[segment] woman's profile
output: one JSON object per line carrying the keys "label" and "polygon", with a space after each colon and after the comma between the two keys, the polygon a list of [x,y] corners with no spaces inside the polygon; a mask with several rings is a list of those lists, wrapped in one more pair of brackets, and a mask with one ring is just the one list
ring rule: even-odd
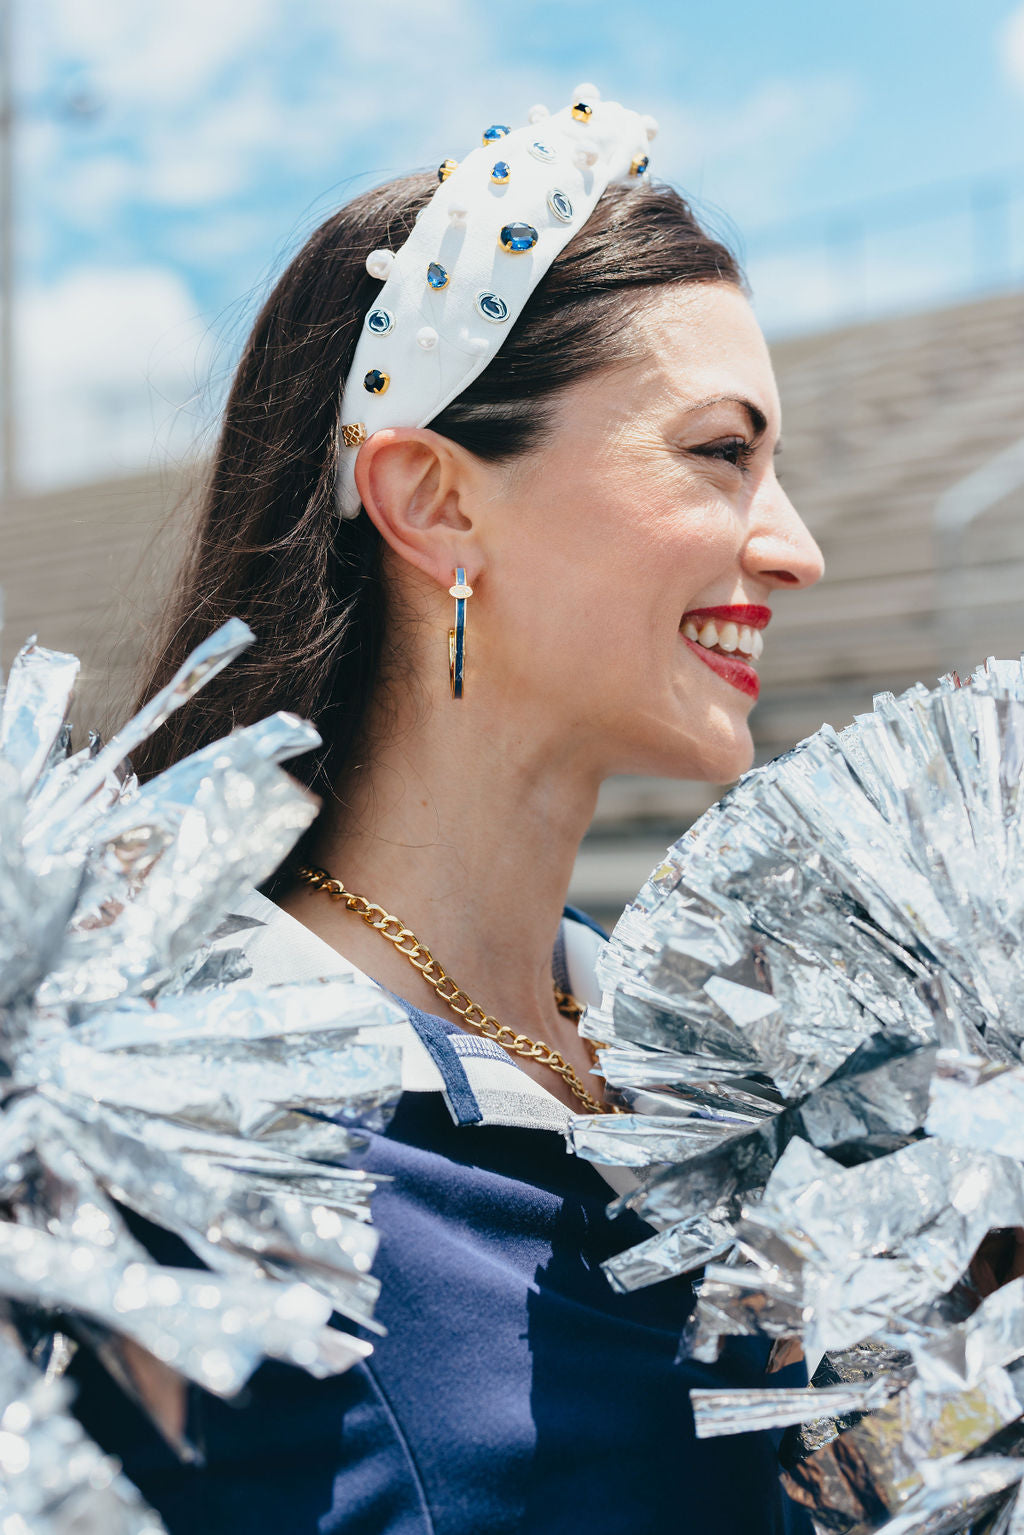
{"label": "woman's profile", "polygon": [[[686,1394],[694,1384],[763,1384],[766,1350],[737,1339],[714,1366],[676,1357],[694,1295],[683,1280],[616,1295],[599,1265],[647,1229],[604,1213],[613,1191],[594,1167],[568,1155],[562,1133],[571,1113],[611,1111],[576,1020],[593,993],[598,932],[565,902],[575,858],[605,778],[630,773],[727,782],[749,768],[757,667],[775,593],[817,581],[822,558],[774,474],[781,413],[770,361],[735,258],[647,168],[652,124],[583,86],[565,109],[515,130],[488,124],[473,155],[365,192],[329,218],[296,256],[264,305],[239,366],[190,550],[155,643],[147,695],[222,618],[241,616],[257,632],[257,646],[169,722],[138,766],[147,774],[237,726],[286,708],[314,720],[324,747],[291,766],[324,800],[300,854],[249,905],[261,925],[248,951],[261,983],[359,970],[406,1003],[402,1098],[387,1130],[370,1135],[364,1165],[391,1178],[377,1195],[383,1337],[365,1365],[323,1382],[281,1365],[264,1365],[238,1406],[195,1394],[182,1407],[203,1463],[184,1468],[97,1380],[83,1382],[82,1414],[175,1532],[385,1535],[654,1531],[748,1535],[809,1528],[777,1488],[776,1447],[767,1433],[697,1443]],[[772,1378],[799,1384],[799,1366]]]}

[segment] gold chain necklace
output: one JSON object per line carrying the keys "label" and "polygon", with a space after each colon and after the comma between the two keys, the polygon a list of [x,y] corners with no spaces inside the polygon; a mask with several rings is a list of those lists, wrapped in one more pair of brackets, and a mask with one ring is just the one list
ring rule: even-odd
{"label": "gold chain necklace", "polygon": [[[420,973],[437,995],[467,1025],[512,1053],[534,1060],[556,1072],[588,1111],[595,1113],[621,1112],[617,1107],[601,1101],[590,1093],[571,1064],[557,1051],[542,1041],[535,1041],[505,1025],[479,1007],[447,974],[431,953],[398,918],[364,897],[348,890],[341,881],[333,878],[323,869],[304,865],[294,871],[299,880],[339,901],[395,946]],[[583,1009],[575,998],[555,985],[554,990],[556,1005],[563,1016],[577,1023]]]}

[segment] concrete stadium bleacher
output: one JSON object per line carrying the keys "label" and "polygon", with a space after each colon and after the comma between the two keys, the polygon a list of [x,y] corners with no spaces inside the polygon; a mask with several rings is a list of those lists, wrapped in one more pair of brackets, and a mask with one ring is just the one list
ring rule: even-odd
{"label": "concrete stadium bleacher", "polygon": [[[782,483],[824,549],[827,575],[810,591],[777,595],[762,665],[763,695],[751,721],[759,760],[767,760],[827,722],[840,726],[871,705],[873,693],[933,680],[952,664],[966,670],[989,654],[1018,655],[1024,648],[1024,486],[979,517],[963,538],[961,570],[939,582],[932,514],[941,493],[1024,435],[1024,293],[1014,292],[951,307],[778,342],[772,349],[783,409]],[[611,922],[665,847],[718,793],[709,786],[637,779],[610,781],[603,789],[594,826],[578,862],[573,898]],[[949,594],[960,600],[956,624],[942,607]]]}
{"label": "concrete stadium bleacher", "polygon": [[[759,761],[777,754],[828,720],[839,726],[870,705],[874,692],[934,679],[953,662],[965,668],[989,654],[1018,654],[1024,645],[1024,488],[991,508],[967,531],[960,572],[939,582],[932,525],[936,501],[951,485],[1024,436],[1024,292],[1010,292],[936,311],[907,315],[778,342],[772,348],[783,406],[782,482],[824,549],[826,578],[812,591],[778,596],[761,669],[764,683],[753,726]],[[134,660],[147,635],[159,592],[179,548],[180,523],[166,518],[186,494],[191,471],[166,471],[9,501],[0,521],[0,586],[5,591],[5,654],[32,630],[54,647],[75,649],[84,659],[83,688],[77,715],[109,726],[126,704]],[[572,897],[607,922],[613,920],[671,841],[718,795],[718,787],[658,779],[613,779],[603,788],[594,825],[580,854]],[[951,597],[959,608],[955,620],[939,607]]]}

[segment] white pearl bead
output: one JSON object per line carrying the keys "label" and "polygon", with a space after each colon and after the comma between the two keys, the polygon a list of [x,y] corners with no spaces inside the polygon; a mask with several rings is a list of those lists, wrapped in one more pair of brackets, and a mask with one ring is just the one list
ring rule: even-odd
{"label": "white pearl bead", "polygon": [[451,201],[448,207],[448,217],[451,224],[456,227],[463,227],[467,222],[469,210],[467,204],[461,201]]}
{"label": "white pearl bead", "polygon": [[542,104],[536,104],[528,111],[528,123],[533,124],[541,122],[549,118],[551,114],[549,108]]}
{"label": "white pearl bead", "polygon": [[419,346],[423,349],[428,351],[433,349],[438,345],[439,337],[438,333],[432,326],[423,326],[417,333],[416,339]]}
{"label": "white pearl bead", "polygon": [[643,116],[641,120],[648,140],[652,140],[657,136],[659,126],[657,120],[652,116],[648,114]]}
{"label": "white pearl bead", "polygon": [[489,350],[488,342],[483,337],[472,337],[468,343],[468,348],[471,353],[479,356],[485,353]]}
{"label": "white pearl bead", "polygon": [[370,252],[366,258],[365,266],[369,275],[381,281],[386,281],[390,274],[395,260],[395,254],[389,250],[379,249]]}
{"label": "white pearl bead", "polygon": [[595,165],[599,157],[597,151],[592,148],[581,146],[574,151],[573,158],[573,163],[578,167],[582,169]]}
{"label": "white pearl bead", "polygon": [[581,100],[591,102],[600,100],[600,92],[597,86],[590,82],[585,82],[576,86],[572,94],[574,101]]}

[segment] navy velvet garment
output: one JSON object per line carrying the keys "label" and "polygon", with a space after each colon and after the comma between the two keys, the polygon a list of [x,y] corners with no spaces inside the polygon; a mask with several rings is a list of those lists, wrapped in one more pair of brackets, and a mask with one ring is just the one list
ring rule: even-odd
{"label": "navy velvet garment", "polygon": [[[764,1345],[737,1340],[715,1365],[675,1360],[680,1332],[693,1300],[689,1284],[675,1280],[626,1296],[613,1294],[599,1267],[601,1260],[649,1231],[636,1217],[606,1218],[609,1187],[590,1164],[570,1155],[553,1131],[455,1125],[439,1093],[405,1093],[386,1134],[372,1137],[363,1165],[394,1177],[375,1197],[373,1217],[383,1236],[375,1271],[384,1283],[378,1314],[390,1330],[366,1364],[325,1382],[274,1362],[258,1369],[241,1404],[226,1404],[194,1389],[190,1425],[206,1456],[203,1468],[180,1468],[126,1401],[89,1365],[81,1369],[79,1413],[94,1436],[124,1460],[126,1470],[176,1535],[471,1535],[514,1531],[540,1535],[642,1535],[663,1530],[684,1535],[804,1535],[811,1527],[779,1489],[775,1445],[766,1433],[696,1442],[686,1393],[691,1386],[763,1384]],[[804,1383],[800,1366],[771,1376],[778,1386]]]}

